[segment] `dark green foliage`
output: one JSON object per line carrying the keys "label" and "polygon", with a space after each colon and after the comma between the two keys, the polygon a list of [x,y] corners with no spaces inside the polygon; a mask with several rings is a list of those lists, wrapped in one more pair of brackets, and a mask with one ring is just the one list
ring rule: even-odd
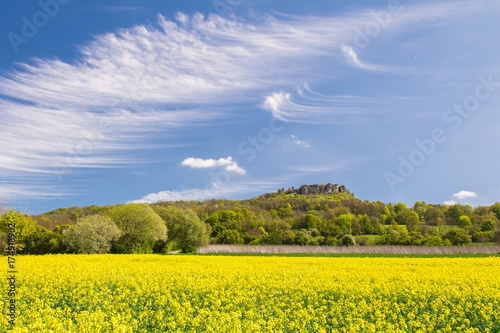
{"label": "dark green foliage", "polygon": [[464,205],[456,204],[455,205],[449,206],[444,212],[445,216],[451,221],[448,222],[457,224],[461,216],[465,216],[470,217],[472,214],[473,210],[472,206],[468,205]]}
{"label": "dark green foliage", "polygon": [[486,219],[482,221],[480,228],[480,230],[485,232],[490,231],[494,231],[496,226],[492,219]]}
{"label": "dark green foliage", "polygon": [[[189,209],[182,210],[171,206],[169,207],[153,206],[158,215],[165,221],[168,231],[168,238],[170,241],[174,241],[180,250],[185,253],[194,251],[198,248],[209,243],[209,237],[207,228],[205,223],[200,220],[196,213]],[[220,225],[218,221],[216,225]]]}
{"label": "dark green foliage", "polygon": [[67,249],[63,241],[63,236],[62,234],[49,231],[42,227],[38,225],[36,232],[31,234],[26,240],[26,244],[21,254],[35,254],[33,255],[47,254],[66,253]]}
{"label": "dark green foliage", "polygon": [[500,203],[495,203],[494,205],[490,207],[491,212],[495,214],[498,220],[499,219],[500,221]]}
{"label": "dark green foliage", "polygon": [[79,214],[77,212],[73,212],[70,214],[70,218],[72,222],[77,223],[79,218]]}
{"label": "dark green foliage", "polygon": [[349,235],[346,235],[342,237],[340,243],[343,246],[352,246],[356,245],[356,242],[353,236]]}
{"label": "dark green foliage", "polygon": [[479,231],[481,232],[477,232],[472,235],[472,241],[476,242],[485,243],[489,242],[494,241],[494,232],[492,231]]}
{"label": "dark green foliage", "polygon": [[430,206],[426,211],[424,215],[424,221],[429,225],[434,226],[442,225],[445,218],[445,216],[442,209],[438,207],[434,206]]}
{"label": "dark green foliage", "polygon": [[446,232],[443,237],[444,239],[448,239],[453,245],[463,245],[467,244],[471,242],[471,237],[464,229],[458,228],[453,228]]}
{"label": "dark green foliage", "polygon": [[373,225],[370,220],[369,216],[366,214],[362,215],[358,215],[358,219],[361,231],[360,229],[360,233],[362,234],[373,234],[375,233],[375,229]]}
{"label": "dark green foliage", "polygon": [[494,234],[494,238],[493,236],[494,241],[500,244],[500,229],[497,229]]}

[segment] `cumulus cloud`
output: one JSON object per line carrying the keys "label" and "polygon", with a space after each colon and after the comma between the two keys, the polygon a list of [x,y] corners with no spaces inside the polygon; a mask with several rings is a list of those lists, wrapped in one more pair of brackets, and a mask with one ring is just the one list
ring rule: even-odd
{"label": "cumulus cloud", "polygon": [[206,189],[190,189],[178,191],[161,191],[157,193],[152,193],[144,196],[140,199],[132,201],[130,203],[154,203],[160,201],[193,201],[191,200],[200,201],[215,198],[232,193],[231,191],[223,191],[216,187],[210,187]]}
{"label": "cumulus cloud", "polygon": [[469,198],[475,198],[477,197],[477,193],[470,191],[463,190],[458,192],[454,194],[453,193],[453,197],[458,198],[456,199],[461,199],[461,200]]}
{"label": "cumulus cloud", "polygon": [[178,201],[182,200],[186,201],[190,201],[194,200],[199,201],[221,198],[226,198],[230,196],[252,193],[260,193],[274,189],[284,183],[281,181],[272,182],[266,181],[252,181],[250,182],[226,183],[221,183],[213,182],[209,184],[203,189],[199,188],[191,189],[186,189],[178,191],[174,190],[169,190],[148,194],[137,200],[131,201],[131,203],[154,203],[160,201]]}
{"label": "cumulus cloud", "polygon": [[447,200],[449,201],[444,201],[443,204],[449,206],[457,204],[457,202],[453,200]]}
{"label": "cumulus cloud", "polygon": [[193,158],[191,157],[187,158],[183,161],[181,163],[182,166],[187,166],[193,168],[208,168],[223,167],[227,171],[236,173],[242,175],[246,175],[246,170],[242,168],[233,160],[231,156],[226,157],[228,158],[210,159]]}

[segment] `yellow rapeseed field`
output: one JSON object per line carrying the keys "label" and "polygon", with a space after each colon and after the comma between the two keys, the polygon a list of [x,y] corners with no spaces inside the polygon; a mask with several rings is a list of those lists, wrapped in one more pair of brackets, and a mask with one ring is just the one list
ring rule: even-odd
{"label": "yellow rapeseed field", "polygon": [[[117,255],[46,255],[46,256],[17,256],[18,316],[16,326],[10,327],[6,316],[2,316],[0,331],[25,332],[297,332],[500,332],[500,258],[425,258],[293,257]],[[4,282],[2,301],[7,302],[7,286]],[[5,282],[7,272],[2,272],[1,277]]]}

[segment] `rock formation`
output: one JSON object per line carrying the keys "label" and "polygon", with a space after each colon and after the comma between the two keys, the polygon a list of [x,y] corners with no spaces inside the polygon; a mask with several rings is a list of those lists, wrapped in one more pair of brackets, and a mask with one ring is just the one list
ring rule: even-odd
{"label": "rock formation", "polygon": [[345,185],[341,185],[328,183],[329,184],[323,185],[314,184],[312,185],[301,185],[299,189],[293,189],[294,192],[302,195],[313,194],[337,193],[347,193],[348,191]]}

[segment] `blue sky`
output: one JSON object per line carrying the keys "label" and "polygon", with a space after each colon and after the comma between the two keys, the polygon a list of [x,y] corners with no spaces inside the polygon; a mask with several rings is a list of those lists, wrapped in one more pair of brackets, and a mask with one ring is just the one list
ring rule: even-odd
{"label": "blue sky", "polygon": [[3,2],[0,14],[0,198],[9,205],[37,214],[59,207],[97,205],[164,200],[242,199],[301,184],[344,183],[359,199],[388,202],[469,203],[473,205],[487,205],[500,201],[500,130],[500,40],[500,2],[493,0],[465,1],[263,1],[237,0],[197,1],[112,1],[42,0],[38,2]]}

